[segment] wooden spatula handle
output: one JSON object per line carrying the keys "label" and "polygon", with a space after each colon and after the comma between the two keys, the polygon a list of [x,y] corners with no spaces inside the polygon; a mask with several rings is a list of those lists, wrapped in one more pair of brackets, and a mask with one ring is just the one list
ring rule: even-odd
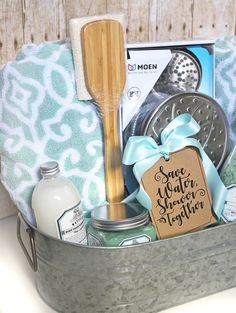
{"label": "wooden spatula handle", "polygon": [[88,91],[96,101],[102,116],[104,135],[105,174],[107,199],[108,203],[117,203],[124,199],[124,183],[122,171],[121,153],[120,148],[118,130],[118,118],[119,101],[124,87],[126,74],[123,29],[120,23],[114,20],[101,20],[86,24],[81,31],[81,39],[83,54],[85,75],[85,79]]}
{"label": "wooden spatula handle", "polygon": [[108,111],[103,119],[104,144],[105,173],[107,196],[107,201],[110,203],[116,203],[121,201],[124,197],[124,184],[123,173],[121,164],[122,164],[120,145],[119,141],[118,126],[118,120],[117,111]]}

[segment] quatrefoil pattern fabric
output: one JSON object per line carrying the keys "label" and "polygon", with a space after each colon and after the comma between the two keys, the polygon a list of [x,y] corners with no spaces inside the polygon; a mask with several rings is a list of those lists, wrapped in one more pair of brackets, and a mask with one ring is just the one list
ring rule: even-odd
{"label": "quatrefoil pattern fabric", "polygon": [[226,115],[227,119],[229,123],[229,128],[230,150],[233,148],[236,142],[236,36],[231,36],[218,39],[215,45],[215,52],[216,56],[215,61],[215,80],[216,84],[215,89],[216,99],[223,109]]}
{"label": "quatrefoil pattern fabric", "polygon": [[0,141],[1,163],[1,180],[18,208],[30,222],[34,221],[30,205],[33,188],[40,178],[39,167],[42,162],[50,160],[58,161],[63,175],[70,178],[78,189],[82,199],[84,210],[89,210],[105,202],[104,164],[101,122],[92,101],[77,101],[76,94],[73,61],[70,43],[64,41],[44,43],[37,45],[32,44],[24,46],[16,59],[3,66],[0,70]]}

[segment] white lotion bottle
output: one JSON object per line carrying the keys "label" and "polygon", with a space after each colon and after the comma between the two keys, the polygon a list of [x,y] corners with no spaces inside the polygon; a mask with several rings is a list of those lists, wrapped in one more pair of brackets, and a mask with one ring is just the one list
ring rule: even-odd
{"label": "white lotion bottle", "polygon": [[41,173],[43,177],[35,187],[32,196],[32,206],[35,216],[37,228],[44,233],[56,238],[78,244],[87,244],[87,239],[80,197],[78,191],[70,180],[60,175],[60,171],[58,163],[54,161],[50,161],[42,164],[40,167]]}

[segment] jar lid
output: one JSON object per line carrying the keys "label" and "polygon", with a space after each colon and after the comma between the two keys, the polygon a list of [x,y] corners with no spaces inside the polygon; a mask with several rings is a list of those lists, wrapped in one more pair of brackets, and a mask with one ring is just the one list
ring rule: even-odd
{"label": "jar lid", "polygon": [[47,162],[46,162],[42,164],[41,163],[40,169],[41,173],[43,176],[47,176],[54,175],[60,172],[59,166],[57,162],[55,161],[49,161]]}
{"label": "jar lid", "polygon": [[91,223],[93,227],[98,229],[114,231],[132,229],[144,225],[149,222],[149,213],[147,209],[137,203],[115,203],[101,206],[96,208],[92,211],[91,218]]}

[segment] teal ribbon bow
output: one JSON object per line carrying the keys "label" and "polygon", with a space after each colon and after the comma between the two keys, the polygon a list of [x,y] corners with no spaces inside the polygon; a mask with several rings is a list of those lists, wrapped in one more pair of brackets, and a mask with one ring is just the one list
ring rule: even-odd
{"label": "teal ribbon bow", "polygon": [[206,177],[211,194],[213,203],[213,209],[218,219],[220,219],[224,206],[227,190],[220,178],[218,173],[215,167],[203,149],[200,143],[194,138],[187,138],[196,134],[197,134],[200,129],[199,125],[190,114],[185,113],[178,116],[167,125],[161,134],[161,145],[157,145],[154,139],[148,136],[134,136],[130,137],[125,148],[123,158],[123,163],[126,165],[133,165],[133,172],[137,180],[140,185],[138,189],[133,192],[129,197],[124,200],[128,202],[135,198],[147,209],[151,209],[152,203],[150,198],[140,183],[143,174],[151,167],[162,157],[169,159],[169,153],[176,151],[188,146],[196,147],[200,153]]}

